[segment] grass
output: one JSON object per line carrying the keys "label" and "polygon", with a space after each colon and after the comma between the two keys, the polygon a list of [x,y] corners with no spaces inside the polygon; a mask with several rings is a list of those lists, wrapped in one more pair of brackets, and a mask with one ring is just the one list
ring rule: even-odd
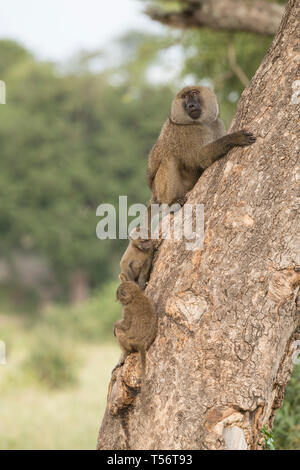
{"label": "grass", "polygon": [[7,355],[6,365],[0,365],[0,450],[57,449],[95,449],[98,431],[106,405],[106,398],[111,371],[119,359],[120,352],[112,334],[113,322],[121,316],[121,308],[114,300],[116,284],[112,283],[103,288],[89,301],[77,306],[50,306],[31,316],[26,313],[14,312],[2,304],[0,308],[0,339],[6,343]]}
{"label": "grass", "polygon": [[[41,384],[22,367],[23,361],[26,356],[25,346],[26,342],[21,341],[15,349],[13,348],[5,366],[0,366],[0,386],[1,390],[0,413],[0,449],[25,449],[47,449],[51,450],[74,449],[95,449],[98,431],[106,405],[106,397],[111,370],[118,360],[120,353],[118,347],[114,344],[91,345],[85,344],[78,345],[78,353],[81,357],[81,365],[76,384],[60,389],[50,389]],[[28,338],[30,344],[31,338]]]}

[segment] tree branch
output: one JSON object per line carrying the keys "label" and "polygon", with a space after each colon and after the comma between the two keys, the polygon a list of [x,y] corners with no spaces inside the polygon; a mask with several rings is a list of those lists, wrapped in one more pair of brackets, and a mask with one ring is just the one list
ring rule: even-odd
{"label": "tree branch", "polygon": [[234,73],[246,88],[249,85],[250,81],[243,70],[242,69],[238,64],[236,58],[235,49],[233,39],[232,37],[229,38],[228,51],[228,58],[230,67],[233,73]]}
{"label": "tree branch", "polygon": [[214,30],[251,32],[266,35],[274,35],[278,28],[284,9],[281,5],[274,3],[269,3],[262,0],[180,0],[187,6],[180,11],[166,11],[157,7],[150,7],[145,11],[152,19],[172,27],[181,28],[202,28],[206,27]]}

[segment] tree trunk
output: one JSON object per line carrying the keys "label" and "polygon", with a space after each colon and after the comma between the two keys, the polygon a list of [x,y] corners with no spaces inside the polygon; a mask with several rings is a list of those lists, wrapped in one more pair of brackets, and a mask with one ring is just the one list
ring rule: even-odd
{"label": "tree trunk", "polygon": [[200,28],[205,27],[217,30],[230,31],[241,31],[273,36],[276,32],[279,26],[284,10],[284,6],[274,3],[270,3],[263,0],[181,0],[186,5],[181,11],[166,11],[156,6],[152,6],[148,8],[147,13],[152,19],[172,27],[181,28]]}
{"label": "tree trunk", "polygon": [[300,83],[295,81],[299,72],[300,0],[290,0],[277,35],[261,66],[241,99],[232,129],[246,128],[257,136],[257,143],[245,149],[237,149],[205,171],[189,196],[188,203],[203,203],[205,208],[205,239],[202,251],[186,251],[184,242],[163,241],[157,253],[147,293],[153,300],[159,314],[159,329],[157,338],[147,354],[148,362],[146,379],[140,392],[138,354],[130,354],[124,366],[114,372],[108,393],[108,405],[99,434],[98,449],[260,449],[260,431],[264,425],[271,427],[276,409],[281,406],[284,391],[292,369],[293,342],[299,337],[300,315],[296,308],[300,260],[296,258],[296,243],[299,232],[297,217],[297,158],[299,154],[299,139]]}

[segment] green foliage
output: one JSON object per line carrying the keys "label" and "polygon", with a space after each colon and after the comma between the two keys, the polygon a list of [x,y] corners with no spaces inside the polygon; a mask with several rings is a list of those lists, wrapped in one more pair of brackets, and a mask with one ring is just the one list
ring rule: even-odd
{"label": "green foliage", "polygon": [[96,237],[95,230],[98,221],[95,214],[97,206],[102,203],[111,203],[118,207],[118,195],[127,195],[129,204],[140,202],[147,203],[150,193],[145,182],[147,156],[168,113],[172,92],[165,86],[153,88],[146,84],[136,89],[133,81],[127,81],[118,86],[111,85],[111,75],[106,72],[96,74],[91,72],[62,74],[51,64],[37,62],[18,45],[0,41],[0,56],[4,55],[7,66],[0,77],[7,83],[7,104],[0,107],[0,133],[1,149],[0,172],[0,222],[1,238],[0,257],[7,257],[16,252],[34,253],[47,259],[51,265],[60,284],[67,286],[71,274],[77,269],[83,269],[88,275],[90,285],[94,286],[117,273],[119,261],[125,242],[114,240],[99,241]]}
{"label": "green foliage", "polygon": [[276,449],[281,450],[287,449],[294,450],[300,450],[300,364],[295,364],[291,378],[286,388],[282,407],[277,411],[274,422],[273,429],[275,445]]}
{"label": "green foliage", "polygon": [[273,434],[272,432],[268,430],[268,428],[264,425],[261,431],[262,436],[264,440],[263,445],[265,450],[275,450]]}
{"label": "green foliage", "polygon": [[101,342],[108,340],[113,340],[113,325],[116,320],[121,318],[121,306],[116,300],[116,295],[117,283],[112,282],[102,286],[88,301],[74,306],[51,306],[46,308],[40,321],[55,333],[59,337],[67,337],[71,338],[75,341],[80,341],[84,340]]}
{"label": "green foliage", "polygon": [[45,308],[41,315],[28,323],[27,328],[34,331],[34,341],[28,357],[25,363],[25,370],[34,374],[39,381],[51,388],[59,388],[76,383],[76,379],[80,364],[79,351],[80,345],[86,341],[90,343],[95,342],[114,341],[113,332],[113,325],[116,320],[121,318],[121,306],[115,299],[117,284],[112,282],[105,285],[87,301],[81,304],[73,306],[62,306],[54,305]]}
{"label": "green foliage", "polygon": [[27,50],[14,41],[10,40],[1,40],[1,54],[0,73],[1,80],[5,77],[7,70],[12,69],[16,67],[21,63],[32,60],[32,57]]}
{"label": "green foliage", "polygon": [[[11,364],[15,361],[14,356],[19,348],[25,351],[24,358],[19,361],[20,365],[18,373],[14,376],[9,376],[6,381],[6,387],[22,387],[26,388],[32,384],[40,384],[51,389],[61,389],[70,386],[77,386],[78,375],[84,365],[83,361],[85,344],[95,348],[101,343],[110,343],[118,349],[113,333],[113,323],[122,317],[121,305],[116,300],[116,293],[117,283],[110,282],[95,291],[93,296],[87,301],[78,305],[71,306],[55,305],[45,307],[34,316],[16,316],[12,310],[3,310],[5,305],[1,305],[0,326],[0,339],[6,342],[8,356],[7,361],[8,365],[7,369],[11,369]],[[104,359],[100,357],[100,362]]]}
{"label": "green foliage", "polygon": [[53,389],[62,388],[66,386],[74,385],[76,382],[79,365],[79,361],[73,348],[56,335],[52,335],[46,329],[39,332],[39,336],[37,338],[28,358],[27,359],[24,364],[25,371],[34,375],[39,383]]}

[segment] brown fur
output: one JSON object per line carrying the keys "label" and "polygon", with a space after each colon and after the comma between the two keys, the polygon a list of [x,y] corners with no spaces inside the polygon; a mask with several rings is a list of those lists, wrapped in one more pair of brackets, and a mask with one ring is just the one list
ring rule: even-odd
{"label": "brown fur", "polygon": [[[121,259],[120,264],[121,271],[119,278],[121,282],[128,281],[136,282],[142,290],[144,290],[148,281],[153,258],[153,244],[151,239],[140,238],[136,239],[133,238],[133,232],[130,235],[130,242],[126,250]],[[138,228],[134,231],[138,232]]]}
{"label": "brown fur", "polygon": [[[218,116],[219,110],[216,96],[209,88],[198,86],[186,87],[178,93],[173,102],[170,118],[164,124],[159,137],[149,155],[147,176],[149,185],[152,191],[152,202],[164,203],[171,205],[177,202],[184,203],[185,194],[192,189],[204,170],[227,153],[233,147],[250,145],[255,142],[255,136],[243,130],[227,135],[223,123]],[[192,118],[187,107],[191,102],[200,109],[200,116]]]}
{"label": "brown fur", "polygon": [[123,318],[114,324],[114,332],[123,353],[116,368],[121,366],[129,354],[133,352],[139,352],[141,357],[142,379],[144,378],[146,367],[146,352],[156,337],[157,331],[157,314],[153,305],[149,298],[146,297],[138,286],[133,282],[127,281],[121,283],[117,291],[117,299],[123,304]]}

